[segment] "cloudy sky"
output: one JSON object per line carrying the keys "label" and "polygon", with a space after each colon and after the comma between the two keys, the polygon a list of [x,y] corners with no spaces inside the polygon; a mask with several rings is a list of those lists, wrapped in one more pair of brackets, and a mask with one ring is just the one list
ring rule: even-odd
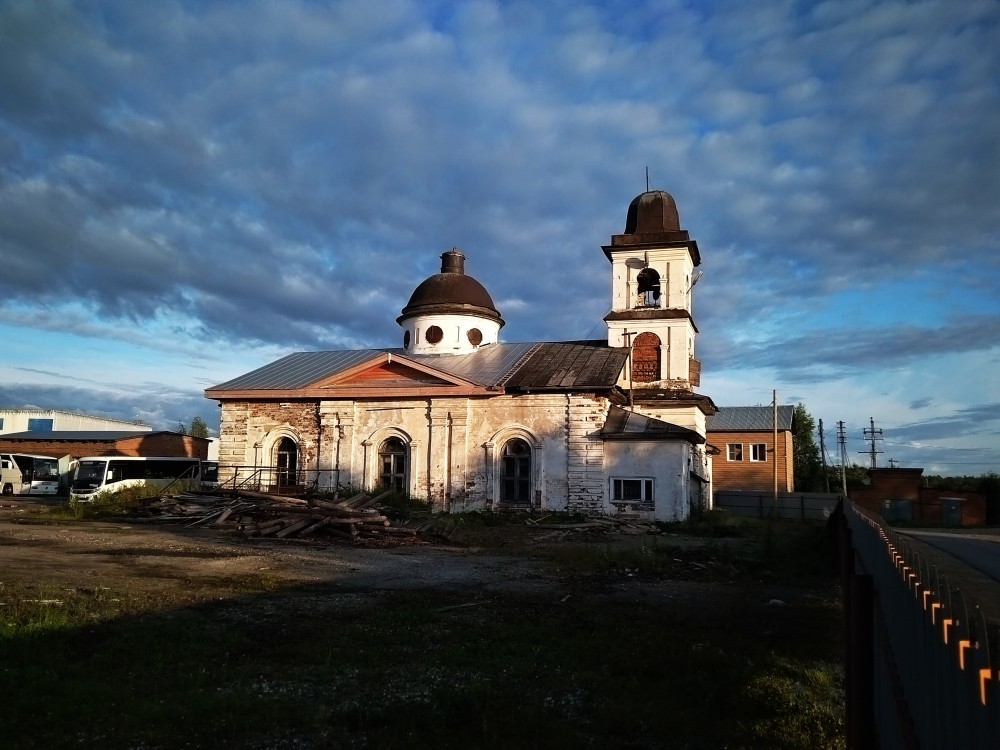
{"label": "cloudy sky", "polygon": [[240,2],[0,0],[0,406],[44,406],[145,421],[164,429],[199,415],[216,428],[219,410],[201,391],[293,351],[398,346],[401,334],[395,320],[416,284],[439,269],[441,252],[458,245],[468,257],[466,269],[488,287],[505,319],[507,342],[602,338],[611,277],[601,246],[623,230],[627,204],[649,184],[672,194],[704,261],[694,300],[704,393],[725,406],[801,402],[824,424],[829,451],[836,456],[836,423],[846,423],[848,460],[864,464],[862,432],[872,417],[884,436],[878,465],[923,466],[928,474],[977,474],[1000,470],[1000,6],[995,0],[759,0],[514,0],[510,2],[259,0]]}

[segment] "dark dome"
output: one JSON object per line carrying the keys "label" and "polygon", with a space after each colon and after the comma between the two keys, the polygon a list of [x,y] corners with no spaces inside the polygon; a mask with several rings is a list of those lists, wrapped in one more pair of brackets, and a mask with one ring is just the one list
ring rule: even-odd
{"label": "dark dome", "polygon": [[417,286],[397,322],[419,315],[434,313],[474,315],[498,320],[503,325],[501,317],[485,287],[478,280],[464,273],[464,263],[465,257],[458,248],[454,248],[442,254],[442,271],[426,279]]}
{"label": "dark dome", "polygon": [[657,190],[644,192],[636,197],[629,206],[624,234],[647,234],[680,231],[680,225],[679,216],[674,198],[668,192]]}

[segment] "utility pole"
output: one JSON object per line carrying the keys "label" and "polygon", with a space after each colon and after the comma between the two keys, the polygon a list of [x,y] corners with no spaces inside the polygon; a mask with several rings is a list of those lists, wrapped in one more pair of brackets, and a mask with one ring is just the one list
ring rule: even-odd
{"label": "utility pole", "polygon": [[633,373],[633,352],[632,337],[634,334],[626,329],[623,334],[628,351],[629,392],[629,409],[634,410],[633,397],[634,384]]}
{"label": "utility pole", "polygon": [[847,499],[846,468],[847,461],[846,438],[846,427],[844,421],[838,421],[838,440],[840,452],[842,494],[845,500]]}
{"label": "utility pole", "polygon": [[821,460],[824,484],[824,491],[828,494],[830,490],[829,483],[829,478],[827,470],[825,444],[824,438],[823,419],[818,419],[819,431]]}
{"label": "utility pole", "polygon": [[[777,403],[777,391],[773,390],[772,412],[773,434],[773,508],[773,515],[777,518],[778,486],[778,439],[777,416],[778,412]],[[788,458],[786,454],[786,465]]]}
{"label": "utility pole", "polygon": [[877,455],[884,452],[876,448],[876,440],[883,440],[883,430],[875,428],[874,419],[870,417],[870,428],[863,429],[863,433],[864,439],[870,443],[870,447],[868,451],[861,451],[861,453],[867,453],[870,458],[870,468],[873,469],[877,468]]}

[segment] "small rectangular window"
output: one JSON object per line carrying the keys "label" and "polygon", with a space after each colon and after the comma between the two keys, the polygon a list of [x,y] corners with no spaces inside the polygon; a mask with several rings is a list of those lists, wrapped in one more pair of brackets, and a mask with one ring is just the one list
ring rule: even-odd
{"label": "small rectangular window", "polygon": [[654,503],[653,478],[612,478],[612,501],[622,503],[646,503],[650,504]]}
{"label": "small rectangular window", "polygon": [[32,418],[28,420],[28,431],[42,431],[51,432],[53,429],[53,419],[49,418],[44,419],[42,418]]}
{"label": "small rectangular window", "polygon": [[727,444],[727,455],[728,461],[743,461],[743,447],[741,443],[737,443],[733,444]]}
{"label": "small rectangular window", "polygon": [[750,460],[753,462],[766,462],[767,450],[766,444],[762,443],[758,443],[756,444],[751,444],[751,453]]}

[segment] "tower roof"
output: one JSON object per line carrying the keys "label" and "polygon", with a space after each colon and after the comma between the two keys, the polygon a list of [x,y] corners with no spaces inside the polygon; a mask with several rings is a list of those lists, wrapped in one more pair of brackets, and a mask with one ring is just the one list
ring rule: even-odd
{"label": "tower roof", "polygon": [[674,198],[667,192],[660,190],[646,191],[633,199],[628,209],[624,234],[645,234],[681,231],[679,216]]}
{"label": "tower roof", "polygon": [[453,248],[441,255],[442,263],[441,272],[427,278],[416,287],[397,322],[401,323],[405,320],[419,315],[430,314],[448,314],[471,315],[497,320],[501,326],[505,323],[495,306],[489,293],[479,281],[464,272],[465,255],[457,248]]}
{"label": "tower roof", "polygon": [[629,205],[626,218],[626,224],[623,234],[612,235],[611,244],[602,248],[610,261],[612,250],[627,248],[634,250],[638,249],[664,247],[687,247],[695,266],[700,265],[700,255],[696,242],[691,240],[688,231],[681,228],[679,216],[675,200],[668,192],[660,190],[651,190],[636,196]]}

